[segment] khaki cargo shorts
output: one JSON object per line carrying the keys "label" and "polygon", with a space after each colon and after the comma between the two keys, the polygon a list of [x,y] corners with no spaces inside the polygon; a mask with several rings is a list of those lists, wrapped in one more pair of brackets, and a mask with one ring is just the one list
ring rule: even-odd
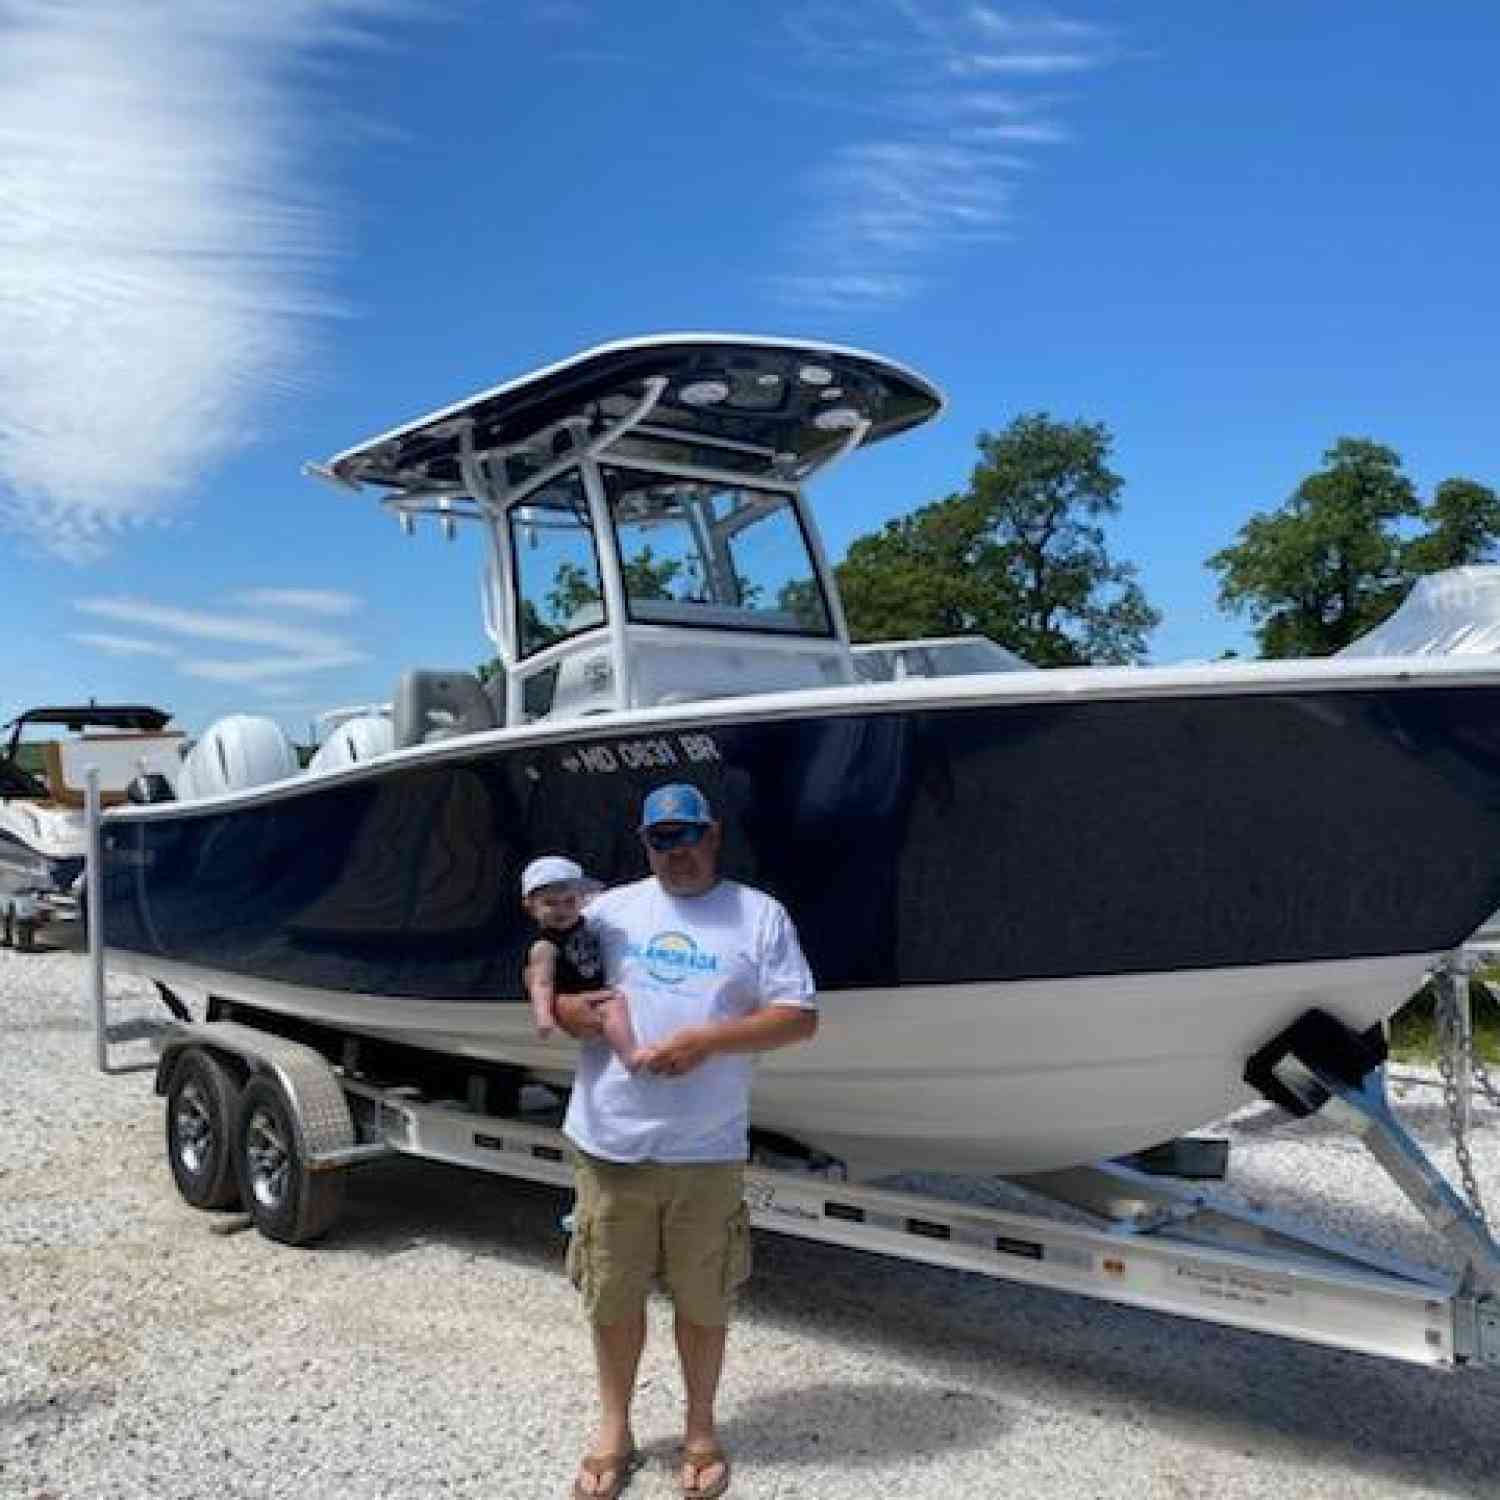
{"label": "khaki cargo shorts", "polygon": [[738,1162],[698,1164],[612,1163],[575,1150],[577,1198],[574,1212],[575,1228],[567,1253],[567,1271],[592,1322],[605,1327],[641,1307],[654,1278],[659,1276],[673,1300],[679,1317],[702,1326],[720,1327],[727,1323],[735,1294],[750,1275],[751,1258],[748,1216],[743,1201],[744,1165]]}

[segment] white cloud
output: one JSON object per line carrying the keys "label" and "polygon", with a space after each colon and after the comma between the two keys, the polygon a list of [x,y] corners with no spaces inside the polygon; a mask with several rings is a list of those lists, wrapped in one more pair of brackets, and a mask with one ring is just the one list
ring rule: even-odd
{"label": "white cloud", "polygon": [[925,282],[915,276],[894,273],[864,274],[852,272],[834,275],[783,276],[774,280],[772,286],[773,294],[786,304],[818,311],[841,313],[907,302],[924,289]]}
{"label": "white cloud", "polygon": [[369,41],[372,23],[417,12],[398,0],[284,0],[255,6],[236,0],[70,0],[0,0],[0,522],[65,556],[95,556],[121,527],[162,518],[206,470],[251,437],[258,408],[268,396],[295,388],[310,359],[308,319],[333,310],[319,289],[319,268],[335,247],[330,217],[318,203],[304,163],[312,116],[297,92],[296,65],[315,60],[320,50]]}
{"label": "white cloud", "polygon": [[[829,85],[812,96],[824,109],[840,108],[854,122],[882,109],[884,125],[877,139],[868,130],[825,149],[823,161],[804,172],[803,187],[811,206],[786,270],[767,279],[777,300],[837,313],[909,300],[936,282],[942,259],[973,245],[1011,237],[1019,177],[1034,165],[1036,148],[1056,147],[1073,137],[1058,115],[1067,102],[1036,84],[1105,66],[1118,56],[1108,31],[1091,23],[1045,12],[1012,14],[960,0],[816,0],[786,13],[785,34],[805,73]],[[857,87],[850,87],[851,72],[862,74]]]}
{"label": "white cloud", "polygon": [[1060,126],[1043,122],[994,124],[961,127],[953,132],[953,139],[962,143],[985,144],[1047,145],[1064,143],[1071,139],[1070,133]]}
{"label": "white cloud", "polygon": [[238,592],[232,596],[235,602],[251,608],[288,609],[329,616],[345,616],[353,613],[361,606],[357,596],[342,591],[297,589],[257,588]]}
{"label": "white cloud", "polygon": [[181,661],[180,669],[185,675],[208,680],[231,683],[258,683],[273,682],[279,685],[310,672],[319,672],[357,664],[369,659],[365,653],[350,649],[310,651],[294,655],[232,660],[207,658]]}
{"label": "white cloud", "polygon": [[[74,639],[107,651],[132,651],[173,657],[176,672],[191,678],[251,686],[262,692],[286,693],[305,677],[369,661],[370,655],[341,633],[311,628],[281,619],[189,609],[135,598],[118,596],[75,600],[75,608],[85,614],[114,621],[173,639],[173,644],[143,636],[132,637],[79,633]],[[237,599],[286,606],[289,598],[298,600],[302,608],[327,614],[350,614],[360,607],[358,598],[337,591],[253,589],[232,596]],[[240,656],[196,655],[191,644],[209,642],[252,648]]]}
{"label": "white cloud", "polygon": [[1100,55],[1086,52],[1011,52],[1007,53],[972,54],[950,57],[945,65],[951,74],[958,77],[1010,74],[1037,76],[1081,72],[1101,66],[1104,60]]}
{"label": "white cloud", "polygon": [[959,115],[970,114],[989,116],[1024,117],[1035,113],[1041,101],[1008,91],[973,89],[955,94],[952,89],[926,96],[924,101],[929,113],[950,120]]}
{"label": "white cloud", "polygon": [[340,644],[337,637],[276,621],[186,609],[125,597],[76,600],[74,606],[82,612],[192,638],[283,647],[292,651],[318,652]]}
{"label": "white cloud", "polygon": [[177,655],[173,648],[159,642],[104,633],[74,632],[69,637],[74,641],[116,655],[150,655],[170,657]]}
{"label": "white cloud", "polygon": [[967,15],[976,29],[987,37],[1021,45],[1044,41],[1103,44],[1108,40],[1105,29],[1093,23],[1048,14],[1006,15],[987,5],[972,5]]}
{"label": "white cloud", "polygon": [[1012,186],[997,176],[998,169],[1015,164],[986,158],[981,152],[944,143],[928,144],[892,142],[859,145],[844,149],[823,179],[833,197],[842,201],[845,227],[851,234],[876,251],[921,252],[939,240],[983,237],[1006,221]]}

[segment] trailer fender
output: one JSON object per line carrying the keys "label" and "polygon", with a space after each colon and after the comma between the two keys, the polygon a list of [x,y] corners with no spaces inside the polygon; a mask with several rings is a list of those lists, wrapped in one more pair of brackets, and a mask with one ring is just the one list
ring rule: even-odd
{"label": "trailer fender", "polygon": [[308,1167],[315,1171],[342,1165],[356,1143],[356,1131],[342,1085],[326,1059],[314,1049],[236,1022],[216,1021],[173,1025],[162,1040],[154,1090],[165,1095],[185,1049],[200,1046],[215,1054],[247,1082],[257,1074],[268,1073],[277,1081],[292,1111]]}

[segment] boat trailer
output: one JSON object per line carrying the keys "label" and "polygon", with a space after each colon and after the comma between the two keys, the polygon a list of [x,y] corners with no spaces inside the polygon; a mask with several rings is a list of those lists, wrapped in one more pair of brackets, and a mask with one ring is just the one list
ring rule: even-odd
{"label": "boat trailer", "polygon": [[[1451,1274],[1320,1230],[1297,1220],[1116,1163],[1001,1180],[1046,1211],[1014,1211],[845,1181],[838,1163],[807,1155],[797,1162],[778,1149],[753,1155],[745,1190],[753,1225],[772,1232],[1371,1355],[1451,1369],[1500,1369],[1500,1250],[1489,1232],[1468,1161],[1461,1106],[1449,1101],[1469,1202],[1456,1193],[1394,1114],[1386,1097],[1382,1047],[1319,1012],[1310,1012],[1247,1061],[1246,1080],[1297,1115],[1323,1114],[1352,1131],[1442,1239],[1459,1268]],[[157,985],[174,1018],[154,1030],[156,1089],[166,1100],[168,1160],[180,1194],[196,1208],[242,1210],[264,1235],[281,1243],[304,1244],[329,1230],[339,1212],[347,1169],[397,1155],[413,1156],[567,1188],[573,1175],[555,1111],[522,1108],[530,1089],[514,1088],[509,1109],[497,1110],[489,1080],[475,1076],[459,1097],[435,1097],[414,1083],[375,1078],[363,1070],[360,1038],[345,1037],[339,1057],[242,1020],[196,1019],[173,993]],[[88,932],[97,1064],[114,1072],[110,1044],[140,1038],[141,1026],[110,1026],[105,987],[104,936],[97,921]],[[1469,969],[1459,957],[1433,973],[1445,1014],[1467,1013]],[[91,910],[100,911],[97,844],[87,864]],[[1497,1105],[1500,1095],[1473,1060],[1471,1045],[1464,1060]],[[97,802],[91,803],[91,828],[98,839]]]}

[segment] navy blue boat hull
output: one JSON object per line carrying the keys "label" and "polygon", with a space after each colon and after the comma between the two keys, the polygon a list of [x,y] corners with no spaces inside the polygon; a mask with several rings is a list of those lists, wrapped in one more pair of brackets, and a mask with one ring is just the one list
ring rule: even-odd
{"label": "navy blue boat hull", "polygon": [[503,740],[429,764],[405,762],[349,779],[297,784],[239,807],[106,822],[103,915],[109,947],[292,986],[445,1001],[516,999],[527,928],[517,898],[519,870],[539,852],[566,852],[608,885],[646,873],[635,827],[642,794],[667,779],[690,779],[704,788],[725,821],[725,872],[773,891],[791,910],[824,991],[1162,972],[1446,950],[1460,943],[1500,901],[1500,688],[1250,694],[1128,701],[1006,703],[714,724],[632,733],[580,726],[577,740],[539,744]]}

